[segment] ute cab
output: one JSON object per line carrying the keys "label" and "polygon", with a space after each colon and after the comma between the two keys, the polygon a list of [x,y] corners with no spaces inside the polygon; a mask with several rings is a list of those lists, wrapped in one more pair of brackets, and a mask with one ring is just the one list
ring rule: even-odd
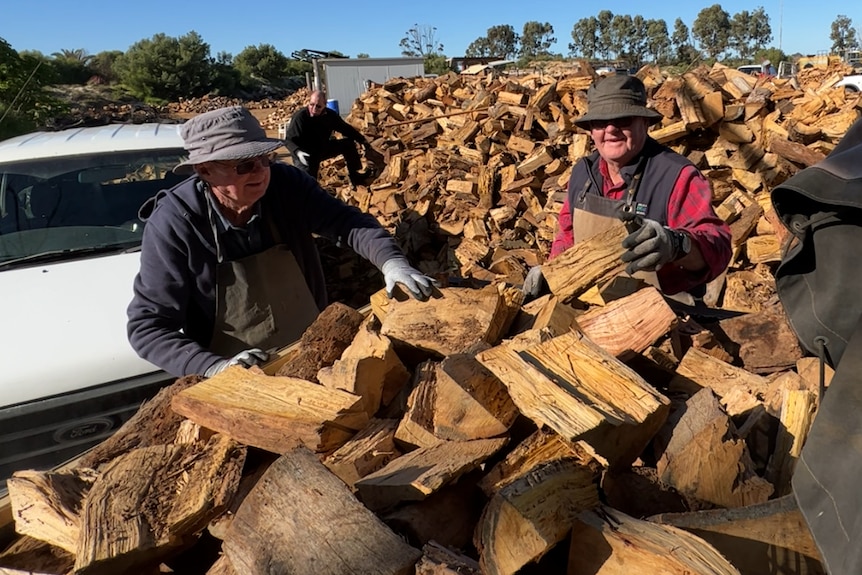
{"label": "ute cab", "polygon": [[158,390],[174,379],[136,355],[128,342],[126,332],[126,308],[132,297],[133,280],[137,272],[144,223],[136,215],[141,205],[160,190],[170,188],[183,179],[170,172],[185,154],[178,124],[113,125],[36,133],[0,141],[0,367],[0,493],[5,490],[5,481],[16,469],[48,469],[68,460],[109,436]]}

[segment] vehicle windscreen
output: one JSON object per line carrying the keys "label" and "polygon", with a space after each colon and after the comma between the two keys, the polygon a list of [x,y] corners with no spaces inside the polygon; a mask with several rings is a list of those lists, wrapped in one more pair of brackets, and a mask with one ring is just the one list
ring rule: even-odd
{"label": "vehicle windscreen", "polygon": [[160,191],[174,186],[184,178],[170,172],[186,153],[182,149],[120,152],[42,159],[0,164],[0,268],[50,259],[76,258],[85,253],[104,253],[140,247],[144,223],[138,216],[138,211],[143,203]]}

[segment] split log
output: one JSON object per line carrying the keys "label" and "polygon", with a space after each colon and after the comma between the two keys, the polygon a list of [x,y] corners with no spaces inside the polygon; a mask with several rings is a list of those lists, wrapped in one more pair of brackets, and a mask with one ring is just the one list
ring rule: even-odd
{"label": "split log", "polygon": [[528,417],[538,425],[546,425],[568,440],[581,439],[590,444],[611,466],[628,465],[638,456],[664,422],[669,411],[669,401],[646,383],[638,374],[579,333],[571,332],[522,350],[503,345],[481,352],[476,357],[506,384],[510,395],[522,414]]}
{"label": "split log", "polygon": [[[456,288],[441,288],[438,296],[424,302],[408,299],[402,301],[388,300],[385,305],[387,309],[382,312],[380,333],[390,338],[399,350],[404,347],[427,354],[443,357],[452,354],[464,352],[479,344],[496,344],[507,326],[506,322],[510,320],[506,304],[495,286],[489,286],[482,289]],[[378,303],[385,295],[375,298]]]}
{"label": "split log", "polygon": [[369,474],[380,469],[401,454],[394,442],[395,432],[398,422],[392,419],[386,420],[370,420],[368,426],[335,451],[325,457],[323,464],[353,490],[356,481]]}
{"label": "split log", "polygon": [[661,479],[682,493],[703,501],[726,507],[738,507],[766,501],[773,491],[773,486],[756,474],[745,442],[735,437],[733,424],[721,408],[716,397],[710,389],[704,389],[693,396],[671,416],[665,429],[658,436],[656,443],[658,455],[657,469]]}
{"label": "split log", "polygon": [[430,542],[422,548],[423,555],[416,567],[416,575],[481,575],[479,563],[469,557],[446,548],[434,542]]}
{"label": "split log", "polygon": [[706,541],[681,529],[666,525],[660,525],[636,519],[610,508],[603,508],[599,511],[586,511],[579,516],[572,531],[568,575],[629,575],[634,567],[636,572],[672,575],[740,575],[739,571]]}
{"label": "split log", "polygon": [[74,555],[42,541],[29,537],[24,536],[17,539],[0,553],[0,574],[5,575],[65,575],[73,572],[74,562]]}
{"label": "split log", "polygon": [[648,518],[653,522],[682,528],[695,534],[711,544],[745,574],[772,573],[779,575],[825,575],[826,571],[820,564],[820,555],[805,521],[792,495],[788,495],[764,503],[731,509],[708,510],[684,513],[664,513]]}
{"label": "split log", "polygon": [[223,433],[242,443],[277,453],[283,453],[301,442],[316,451],[327,452],[338,448],[357,431],[364,428],[369,420],[361,397],[342,391],[330,389],[304,380],[288,377],[260,375],[238,366],[231,366],[220,373],[177,394],[171,404],[175,411],[207,428]]}
{"label": "split log", "polygon": [[603,307],[596,307],[578,316],[577,323],[581,329],[591,340],[613,356],[620,357],[628,353],[640,353],[669,332],[676,319],[676,315],[656,288],[649,286],[621,299],[616,300]]}
{"label": "split log", "polygon": [[356,482],[359,497],[370,510],[381,510],[391,508],[404,501],[421,501],[444,486],[476,468],[489,457],[501,449],[506,443],[508,439],[486,439],[470,441],[444,442],[434,446],[415,450],[392,461],[388,465]]}
{"label": "split log", "polygon": [[785,391],[780,416],[780,425],[775,448],[767,470],[766,477],[775,487],[776,494],[781,495],[789,494],[791,489],[791,478],[797,461],[800,455],[812,423],[816,406],[816,395],[806,390],[799,391]]}
{"label": "split log", "polygon": [[598,475],[594,470],[584,466],[576,459],[564,458],[536,465],[498,491],[487,505],[475,530],[474,544],[479,553],[482,572],[488,575],[512,575],[529,563],[540,559],[557,543],[565,538],[578,514],[599,505],[597,483]]}
{"label": "split log", "polygon": [[297,447],[281,457],[269,468],[238,510],[225,538],[223,549],[238,573],[314,573],[320,575],[340,575],[351,572],[372,573],[383,575],[409,575],[421,552],[405,543],[357,500],[343,483],[321,464],[313,453],[304,447]]}
{"label": "split log", "polygon": [[682,392],[693,395],[704,388],[710,388],[720,399],[735,389],[745,389],[751,394],[756,396],[765,392],[768,387],[768,381],[763,377],[718,359],[703,351],[692,347],[685,354],[668,386],[671,392]]}
{"label": "split log", "polygon": [[618,225],[576,244],[552,260],[543,265],[542,272],[552,293],[563,300],[579,295],[597,283],[602,283],[623,272],[625,264],[619,259],[624,250],[621,246],[622,241],[628,234],[622,222]]}
{"label": "split log", "polygon": [[793,367],[800,358],[804,355],[796,335],[792,328],[781,304],[777,303],[758,312],[719,321],[719,326],[728,339],[738,347],[738,355],[745,369],[757,373],[771,373]]}

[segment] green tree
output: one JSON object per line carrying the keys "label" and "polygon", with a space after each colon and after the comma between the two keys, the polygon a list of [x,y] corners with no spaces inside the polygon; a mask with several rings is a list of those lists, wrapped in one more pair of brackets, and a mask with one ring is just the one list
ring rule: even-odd
{"label": "green tree", "polygon": [[646,58],[649,51],[649,42],[647,22],[641,15],[635,15],[632,19],[632,33],[629,38],[627,50],[629,67],[640,67]]}
{"label": "green tree", "polygon": [[496,25],[487,29],[486,35],[478,38],[472,42],[467,48],[465,55],[473,57],[498,57],[504,59],[512,58],[517,55],[520,38],[511,25]]}
{"label": "green tree", "polygon": [[729,48],[730,24],[730,16],[718,3],[703,9],[698,13],[692,27],[692,34],[709,58],[715,59]]}
{"label": "green tree", "polygon": [[265,83],[272,85],[279,85],[284,81],[289,61],[285,55],[270,44],[261,44],[257,46],[249,46],[243,49],[233,60],[233,65],[240,74],[244,82],[250,85]]}
{"label": "green tree", "polygon": [[651,56],[653,63],[660,65],[667,63],[669,49],[671,44],[666,22],[662,19],[655,20],[651,19],[646,21],[646,33],[647,37],[646,44],[647,53]]}
{"label": "green tree", "polygon": [[206,94],[211,90],[214,77],[213,63],[210,57],[210,48],[196,32],[192,31],[182,37],[174,38],[161,33],[155,35],[150,39],[141,40],[131,46],[123,56],[117,60],[115,68],[121,82],[127,86],[133,94],[142,99],[157,99],[173,101],[183,97],[198,97]]}
{"label": "green tree", "polygon": [[762,49],[772,38],[769,18],[762,7],[750,13],[746,9],[734,15],[730,22],[729,47],[737,51],[739,57],[748,61],[756,51]]}
{"label": "green tree", "polygon": [[432,26],[415,24],[407,31],[405,37],[400,40],[399,45],[402,49],[402,55],[409,57],[426,57],[431,55],[443,53],[443,45],[437,38],[437,28]]}
{"label": "green tree", "polygon": [[860,48],[855,28],[852,26],[852,22],[850,18],[844,15],[838,15],[831,25],[830,39],[832,42],[832,52],[837,53],[841,53],[846,50],[852,50]]}
{"label": "green tree", "polygon": [[610,10],[602,10],[597,14],[598,26],[598,42],[597,51],[605,60],[609,60],[612,49],[612,30],[611,25],[614,15]]}
{"label": "green tree", "polygon": [[465,56],[470,57],[490,57],[492,52],[488,38],[483,36],[476,39],[469,44],[465,51]]}
{"label": "green tree", "polygon": [[693,62],[701,56],[692,45],[688,28],[681,18],[676,18],[674,25],[674,31],[671,37],[671,44],[674,51],[676,63],[679,64],[683,63],[688,64]]}
{"label": "green tree", "polygon": [[595,59],[599,48],[599,41],[598,32],[599,22],[596,17],[587,17],[579,20],[575,23],[571,32],[572,42],[568,44],[569,52],[570,56],[580,56],[589,60]]}
{"label": "green tree", "polygon": [[64,49],[60,51],[53,53],[50,64],[55,73],[55,82],[59,84],[84,84],[92,75],[92,70],[88,67],[93,57],[87,53],[85,49],[74,49],[72,50]]}
{"label": "green tree", "polygon": [[549,23],[540,23],[536,21],[528,21],[524,25],[521,37],[520,57],[526,59],[544,56],[550,56],[549,48],[557,41],[553,36],[554,32],[553,26]]}
{"label": "green tree", "polygon": [[20,54],[9,45],[4,39],[0,37],[0,140],[25,133],[50,122],[50,118],[62,109],[62,105],[43,90],[51,74],[43,55]]}
{"label": "green tree", "polygon": [[449,69],[447,59],[444,54],[431,54],[424,57],[424,70],[426,74],[434,74],[441,75],[446,73]]}
{"label": "green tree", "polygon": [[359,59],[366,59],[370,58],[369,54],[362,52],[363,53],[358,53],[356,57]]}
{"label": "green tree", "polygon": [[89,66],[93,73],[100,76],[109,82],[113,82],[117,80],[117,75],[114,69],[114,65],[118,58],[122,56],[124,52],[117,50],[112,51],[106,51],[100,52],[93,56]]}
{"label": "green tree", "polygon": [[764,48],[772,39],[772,33],[769,16],[766,13],[763,7],[758,7],[751,15],[749,31],[749,36],[751,41],[752,47],[755,52]]}
{"label": "green tree", "polygon": [[618,58],[625,57],[628,50],[629,40],[633,32],[632,16],[617,14],[613,16],[610,25],[610,52]]}

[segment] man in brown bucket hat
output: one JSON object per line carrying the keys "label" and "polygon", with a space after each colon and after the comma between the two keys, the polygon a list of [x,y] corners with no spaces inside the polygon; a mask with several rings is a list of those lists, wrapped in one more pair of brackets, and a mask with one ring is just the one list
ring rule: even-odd
{"label": "man in brown bucket hat", "polygon": [[175,172],[191,176],[173,188],[161,191],[141,208],[140,217],[145,221],[139,271],[133,285],[134,295],[128,309],[128,336],[138,354],[174,376],[201,374],[210,377],[232,364],[250,366],[267,360],[267,350],[285,346],[297,340],[328,303],[322,266],[313,235],[319,235],[347,245],[381,270],[388,294],[399,283],[417,299],[425,299],[432,294],[433,280],[412,267],[389,233],[373,217],[329,195],[312,177],[292,166],[276,161],[272,153],[284,143],[268,137],[256,118],[240,105],[203,113],[187,121],[180,130],[189,158],[174,168]]}
{"label": "man in brown bucket hat", "polygon": [[[589,131],[596,150],[582,159],[572,169],[567,198],[559,214],[558,229],[549,258],[553,258],[574,245],[608,228],[620,219],[626,220],[634,231],[623,241],[625,252],[622,257],[628,273],[642,277],[670,295],[686,292],[701,296],[706,283],[716,277],[727,267],[731,254],[730,231],[728,225],[717,216],[711,205],[712,194],[709,182],[690,161],[649,137],[647,128],[663,119],[661,114],[647,107],[647,97],[644,85],[637,77],[626,75],[613,75],[599,80],[587,92],[588,112],[573,123]],[[523,290],[528,297],[538,296],[545,287],[540,266],[536,266],[528,273]]]}

